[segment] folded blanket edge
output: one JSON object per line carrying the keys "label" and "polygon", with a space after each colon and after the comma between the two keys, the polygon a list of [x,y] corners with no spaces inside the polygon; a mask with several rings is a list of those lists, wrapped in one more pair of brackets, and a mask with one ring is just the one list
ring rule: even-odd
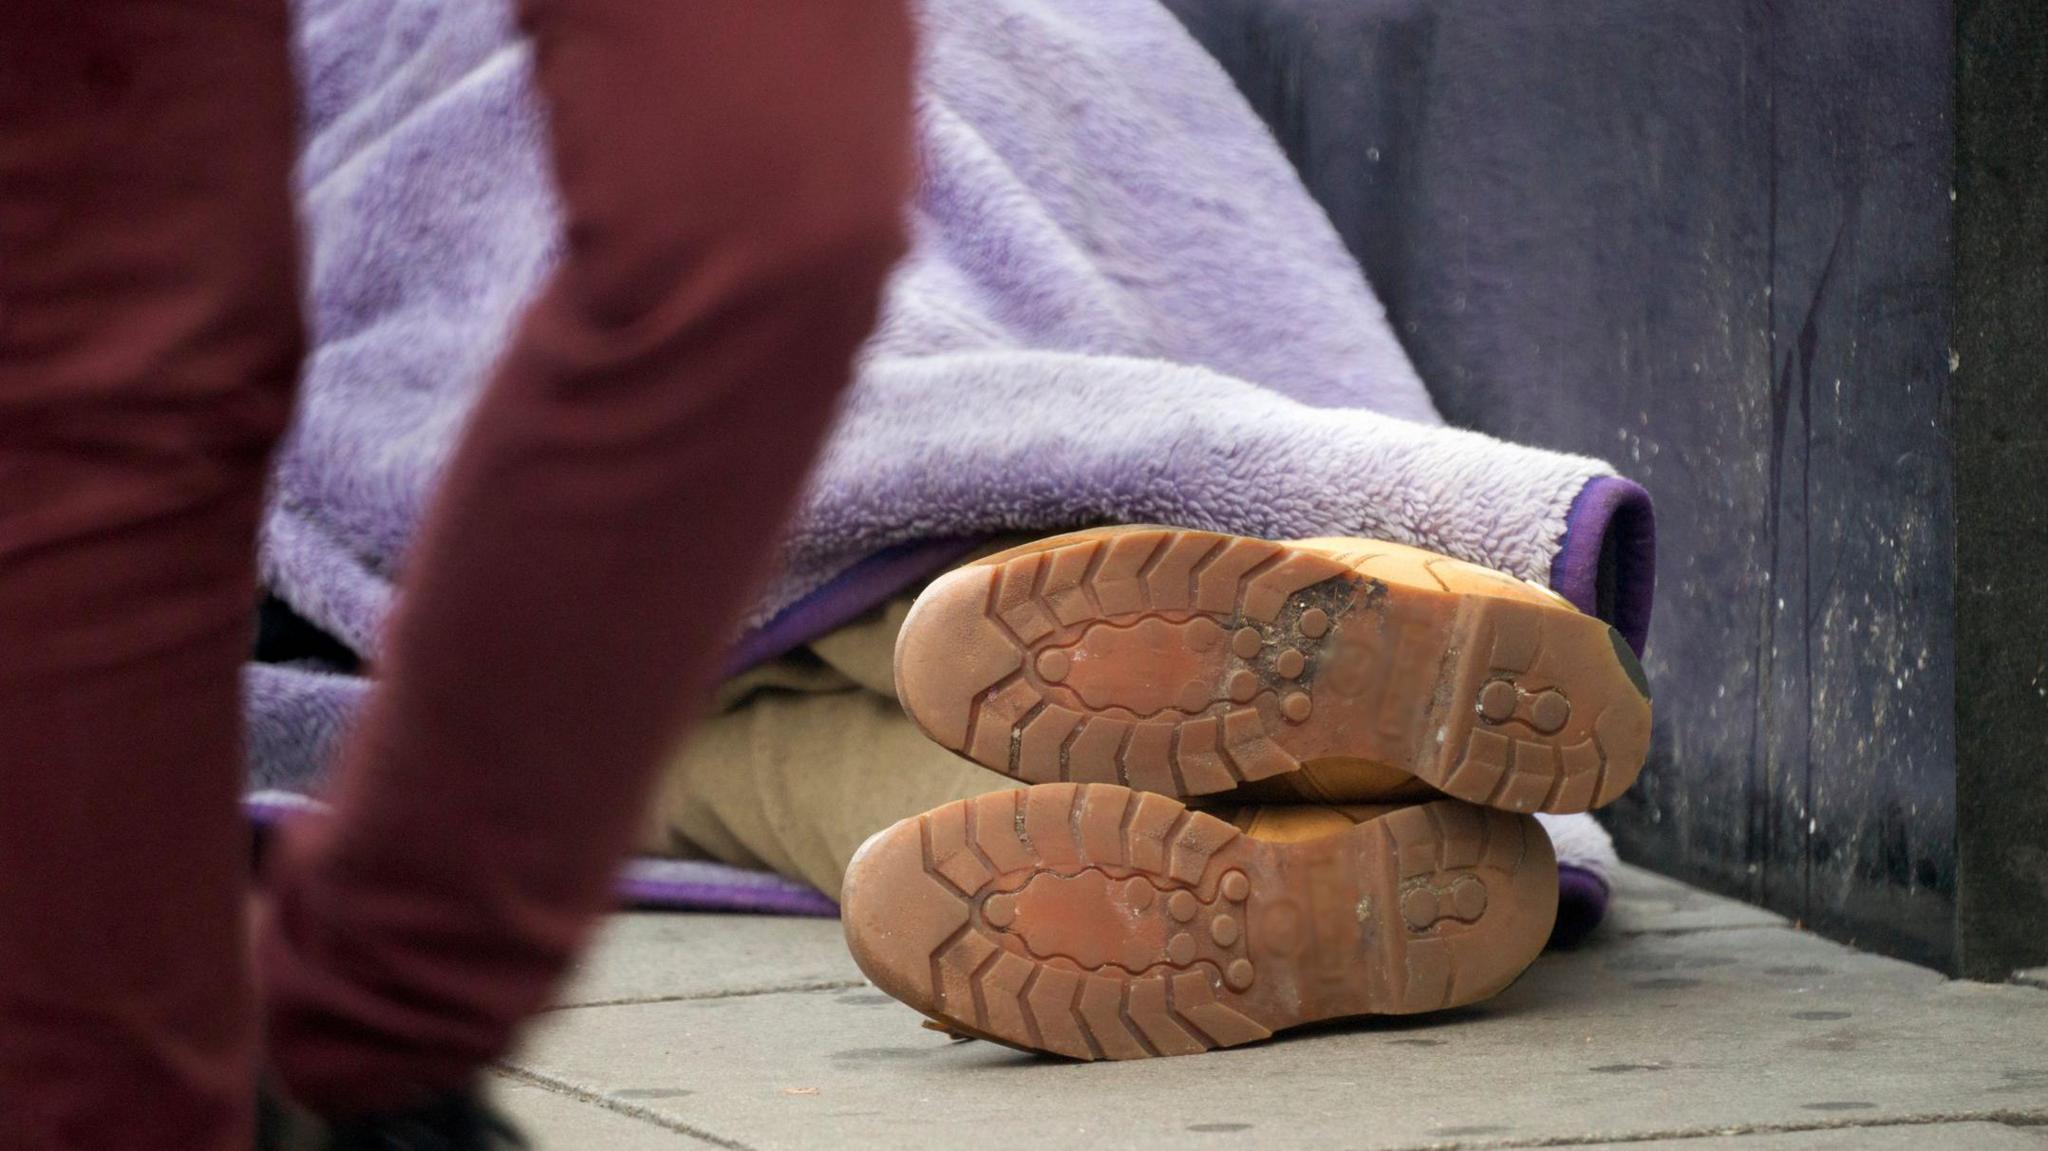
{"label": "folded blanket edge", "polygon": [[1572,501],[1565,517],[1565,528],[1551,570],[1551,587],[1582,611],[1600,617],[1616,628],[1639,657],[1647,640],[1655,587],[1655,513],[1650,494],[1640,483],[1615,475],[1598,475],[1589,479]]}

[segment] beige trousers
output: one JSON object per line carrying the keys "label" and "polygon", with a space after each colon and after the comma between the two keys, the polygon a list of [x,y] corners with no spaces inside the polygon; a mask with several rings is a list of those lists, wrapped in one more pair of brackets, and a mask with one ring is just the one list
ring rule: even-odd
{"label": "beige trousers", "polygon": [[1020,784],[967,761],[926,738],[902,711],[894,691],[892,660],[895,641],[914,596],[908,594],[794,652],[721,685],[714,715],[701,723],[664,773],[642,847],[650,854],[711,859],[775,872],[808,883],[837,899],[851,855],[875,831],[944,803]]}

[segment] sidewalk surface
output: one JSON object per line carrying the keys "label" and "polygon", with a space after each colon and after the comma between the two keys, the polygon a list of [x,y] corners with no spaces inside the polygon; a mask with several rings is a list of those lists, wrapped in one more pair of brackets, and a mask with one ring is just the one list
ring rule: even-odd
{"label": "sidewalk surface", "polygon": [[1519,983],[1490,1003],[1423,1019],[1364,1021],[1287,1034],[1270,1043],[1192,1057],[1081,1066],[986,1044],[949,1041],[860,979],[834,921],[672,914],[621,915],[577,983],[500,1080],[501,1098],[543,1149],[646,1151],[697,1148],[1144,1148],[1509,1148],[1563,1146],[1714,1151],[1831,1151],[1945,1148],[2048,1151],[2048,985],[1960,983],[1908,964],[1861,953],[1798,930],[1779,916],[1628,869],[1610,923],[1585,947],[1541,959]]}

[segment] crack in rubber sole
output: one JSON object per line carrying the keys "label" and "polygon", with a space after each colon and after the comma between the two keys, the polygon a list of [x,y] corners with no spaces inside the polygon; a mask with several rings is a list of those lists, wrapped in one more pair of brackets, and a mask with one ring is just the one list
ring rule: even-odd
{"label": "crack in rubber sole", "polygon": [[1609,626],[1562,603],[1539,599],[1509,577],[1425,553],[1362,541],[1314,548],[1196,531],[1143,528],[1075,533],[948,572],[918,597],[895,651],[897,686],[907,713],[933,740],[985,766],[1027,782],[1106,782],[1174,796],[1208,795],[1335,761],[1362,761],[1393,766],[1456,798],[1515,811],[1579,812],[1609,803],[1634,782],[1648,750],[1651,708],[1639,664]]}
{"label": "crack in rubber sole", "polygon": [[956,1032],[1082,1060],[1178,1055],[1252,1042],[1294,1025],[1352,1016],[1425,1012],[1476,1002],[1502,991],[1539,954],[1550,933],[1557,906],[1556,864],[1548,836],[1533,818],[1445,800],[1398,809],[1336,833],[1297,842],[1266,842],[1165,797],[1110,785],[1048,784],[951,803],[878,833],[855,855],[843,894],[843,924],[854,959],[877,987]]}

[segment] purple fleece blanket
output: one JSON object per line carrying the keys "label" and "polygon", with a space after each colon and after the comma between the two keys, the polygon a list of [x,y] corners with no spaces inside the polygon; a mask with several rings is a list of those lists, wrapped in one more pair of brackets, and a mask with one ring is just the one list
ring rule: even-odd
{"label": "purple fleece blanket", "polygon": [[[995,532],[1048,531],[1096,521],[1168,522],[1266,536],[1361,534],[1415,543],[1548,583],[1642,642],[1652,562],[1647,497],[1597,460],[1525,448],[1444,427],[1358,268],[1231,81],[1155,0],[928,0],[919,106],[924,181],[915,208],[916,239],[767,590],[736,640],[735,665],[766,659],[863,611]],[[298,424],[281,458],[262,550],[270,590],[353,649],[371,656],[402,573],[402,555],[491,363],[557,255],[558,226],[525,49],[501,5],[487,0],[301,0],[297,11],[306,105],[300,178],[309,243],[313,342]],[[248,694],[254,786],[309,790],[365,687],[356,677],[256,666]]]}

